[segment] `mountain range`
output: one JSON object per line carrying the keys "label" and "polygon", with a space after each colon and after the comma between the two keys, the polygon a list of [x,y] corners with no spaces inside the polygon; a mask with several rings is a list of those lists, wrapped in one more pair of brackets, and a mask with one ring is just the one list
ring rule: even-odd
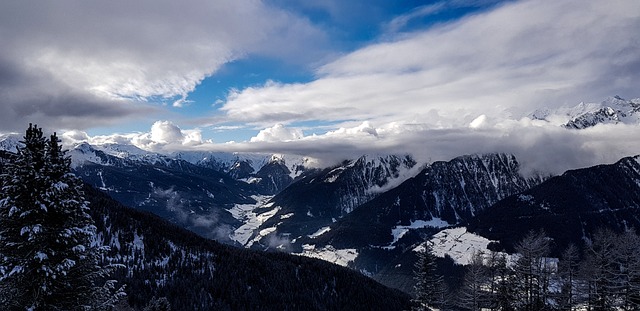
{"label": "mountain range", "polygon": [[[289,268],[273,268],[285,275],[295,265],[321,265],[303,257],[311,257],[348,267],[383,284],[409,293],[413,292],[413,273],[416,251],[425,240],[431,240],[437,247],[438,255],[451,257],[452,265],[464,263],[474,248],[513,252],[515,244],[531,230],[544,229],[552,240],[554,256],[569,244],[583,245],[599,228],[609,228],[619,232],[640,226],[640,164],[637,156],[625,158],[616,163],[568,171],[557,176],[535,173],[522,174],[521,165],[514,155],[502,153],[471,154],[431,163],[419,163],[411,155],[395,154],[364,155],[327,167],[319,167],[310,159],[293,155],[225,153],[190,151],[162,154],[146,151],[131,145],[108,144],[96,146],[81,142],[70,149],[74,172],[96,190],[87,190],[92,196],[106,202],[112,198],[143,213],[118,207],[116,214],[103,208],[93,213],[115,215],[127,239],[115,238],[105,217],[103,242],[125,253],[113,253],[114,260],[125,260],[129,266],[142,271],[145,260],[131,254],[146,252],[147,247],[135,249],[141,240],[150,241],[166,232],[177,232],[207,246],[209,250],[187,250],[203,258],[218,258],[220,253],[241,257],[260,258],[246,265],[274,265]],[[572,130],[580,130],[603,124],[640,124],[640,99],[628,100],[614,96],[598,104],[581,104],[571,108],[551,110],[539,110],[529,115],[533,119],[544,120]],[[206,270],[207,260],[185,263],[183,259],[173,258],[175,240],[167,240],[157,248],[162,250],[153,262],[174,261],[184,264],[180,273],[190,274],[188,266]],[[5,135],[0,138],[0,150],[15,151],[19,138]],[[242,250],[197,237],[179,227],[225,244],[253,250]],[[145,279],[143,287],[155,281],[156,287],[148,292],[161,290],[164,281]],[[407,298],[390,291],[393,303],[404,304]],[[147,228],[154,233],[143,239],[138,228]],[[172,225],[163,223],[149,212],[169,221]],[[236,309],[230,302],[217,307]],[[328,264],[329,270],[348,271]],[[303,256],[287,257],[284,252]]]}

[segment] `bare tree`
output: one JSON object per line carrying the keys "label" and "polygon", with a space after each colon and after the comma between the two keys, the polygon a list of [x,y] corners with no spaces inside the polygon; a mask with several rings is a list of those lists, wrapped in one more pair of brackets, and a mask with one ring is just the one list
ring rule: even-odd
{"label": "bare tree", "polygon": [[586,293],[588,298],[587,305],[590,310],[612,310],[615,304],[616,297],[616,276],[615,255],[616,237],[615,233],[607,229],[596,231],[592,243],[587,243],[585,260],[582,261],[580,273],[586,284]]}
{"label": "bare tree", "polygon": [[623,310],[640,310],[640,237],[633,231],[627,231],[619,236],[616,240],[613,254],[616,266],[615,273],[616,284],[615,291],[620,297],[619,301],[620,303],[619,307]]}
{"label": "bare tree", "polygon": [[552,272],[552,267],[548,255],[550,248],[550,240],[543,231],[536,232],[532,231],[516,245],[516,251],[520,256],[515,265],[516,282],[519,295],[517,303],[520,309],[532,311],[537,310],[541,310],[545,308],[548,294],[549,279]]}
{"label": "bare tree", "polygon": [[462,287],[458,298],[459,300],[459,306],[472,311],[478,311],[487,304],[488,292],[487,290],[489,283],[487,268],[484,263],[484,253],[477,251],[472,254],[470,263],[466,266],[466,270]]}
{"label": "bare tree", "polygon": [[570,244],[563,253],[558,267],[558,271],[560,279],[560,295],[558,303],[559,310],[570,310],[576,301],[576,296],[577,276],[579,269],[579,260],[580,260],[578,248],[574,244]]}

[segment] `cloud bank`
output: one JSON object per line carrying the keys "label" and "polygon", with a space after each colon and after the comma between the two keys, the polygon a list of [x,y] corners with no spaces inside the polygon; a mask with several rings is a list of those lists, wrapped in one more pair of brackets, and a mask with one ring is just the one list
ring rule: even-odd
{"label": "cloud bank", "polygon": [[378,123],[402,122],[427,124],[430,128],[452,128],[465,126],[480,115],[495,116],[511,115],[519,117],[540,107],[602,99],[612,95],[637,96],[637,82],[640,77],[640,42],[637,38],[637,31],[640,27],[640,2],[632,0],[617,0],[604,2],[597,0],[572,0],[566,1],[536,0],[510,2],[488,12],[467,17],[455,22],[434,27],[424,31],[401,35],[389,41],[371,45],[353,52],[321,67],[317,79],[309,83],[287,84],[270,82],[260,87],[251,87],[231,93],[222,107],[230,120],[260,124],[289,123],[305,121],[367,120]]}

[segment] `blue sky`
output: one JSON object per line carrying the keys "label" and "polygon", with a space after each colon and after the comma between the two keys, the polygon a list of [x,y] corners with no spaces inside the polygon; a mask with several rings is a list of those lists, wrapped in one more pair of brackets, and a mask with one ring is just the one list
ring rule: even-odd
{"label": "blue sky", "polygon": [[[330,39],[325,44],[326,53],[318,55],[318,59],[312,59],[301,62],[296,59],[292,61],[275,55],[246,55],[239,59],[226,63],[217,71],[210,76],[202,80],[186,98],[188,107],[174,110],[188,117],[196,117],[204,114],[221,115],[216,110],[221,106],[232,89],[240,90],[248,87],[264,85],[268,80],[283,83],[306,83],[312,81],[316,76],[317,67],[335,57],[358,49],[373,43],[390,40],[399,35],[427,29],[436,24],[449,22],[471,14],[489,9],[505,1],[452,1],[446,4],[439,1],[307,1],[273,0],[265,3],[307,19],[325,32]],[[206,138],[225,141],[232,140],[236,141],[247,140],[256,135],[259,130],[250,126],[231,131],[212,130],[205,134]],[[334,122],[319,122],[300,122],[293,124],[304,128],[307,133],[322,133],[325,128]],[[395,18],[407,16],[407,20],[392,30],[389,24]],[[420,13],[420,10],[433,7],[431,13]],[[242,126],[231,121],[230,126]],[[147,128],[136,129],[142,131]]]}
{"label": "blue sky", "polygon": [[222,151],[291,153],[334,161],[364,153],[410,152],[428,160],[447,159],[464,153],[508,151],[532,160],[549,159],[545,165],[580,166],[640,152],[634,142],[638,128],[604,128],[576,133],[557,129],[566,112],[541,123],[528,117],[536,110],[563,111],[582,102],[598,103],[616,94],[628,99],[639,97],[640,45],[637,35],[640,24],[640,3],[636,0],[537,0],[363,1],[320,0],[314,1],[272,0],[225,1],[121,0],[90,2],[79,0],[45,0],[37,2],[2,1],[0,10],[0,132],[21,132],[30,121],[64,134],[66,142],[125,143],[162,153],[186,149]]}

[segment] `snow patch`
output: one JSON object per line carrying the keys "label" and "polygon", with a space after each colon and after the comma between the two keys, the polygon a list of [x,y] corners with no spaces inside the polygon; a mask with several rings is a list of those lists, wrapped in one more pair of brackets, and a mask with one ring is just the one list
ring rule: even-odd
{"label": "snow patch", "polygon": [[289,213],[287,214],[281,215],[280,217],[281,221],[282,219],[286,219],[291,217],[295,214],[293,213]]}
{"label": "snow patch", "polygon": [[311,238],[316,238],[327,232],[328,232],[332,229],[328,226],[321,228],[314,233],[310,235],[307,236]]}
{"label": "snow patch", "polygon": [[[459,227],[457,228],[445,229],[434,235],[428,243],[432,243],[435,256],[442,257],[449,256],[458,264],[465,265],[469,264],[473,253],[478,251],[485,252],[487,251],[487,245],[492,241],[478,235],[468,232],[465,227]],[[424,251],[424,246],[421,245],[413,249],[417,252]]]}
{"label": "snow patch", "polygon": [[325,246],[319,249],[315,249],[315,245],[303,244],[303,253],[296,253],[296,255],[300,255],[313,258],[317,258],[346,267],[348,264],[356,259],[358,255],[357,249],[336,249],[330,245]]}
{"label": "snow patch", "polygon": [[428,221],[420,220],[412,221],[410,225],[406,226],[397,226],[392,229],[393,241],[387,246],[382,248],[389,249],[394,249],[393,243],[394,244],[406,234],[409,230],[414,229],[418,229],[430,227],[433,228],[444,228],[450,226],[449,223],[439,218],[434,218]]}
{"label": "snow patch", "polygon": [[281,208],[277,207],[263,213],[258,214],[255,210],[262,208],[269,208],[273,206],[273,203],[267,203],[273,196],[251,196],[257,202],[254,204],[237,204],[228,210],[234,218],[242,222],[243,224],[232,232],[229,237],[233,240],[244,246],[248,246],[249,241],[259,227],[266,221],[275,215]]}

